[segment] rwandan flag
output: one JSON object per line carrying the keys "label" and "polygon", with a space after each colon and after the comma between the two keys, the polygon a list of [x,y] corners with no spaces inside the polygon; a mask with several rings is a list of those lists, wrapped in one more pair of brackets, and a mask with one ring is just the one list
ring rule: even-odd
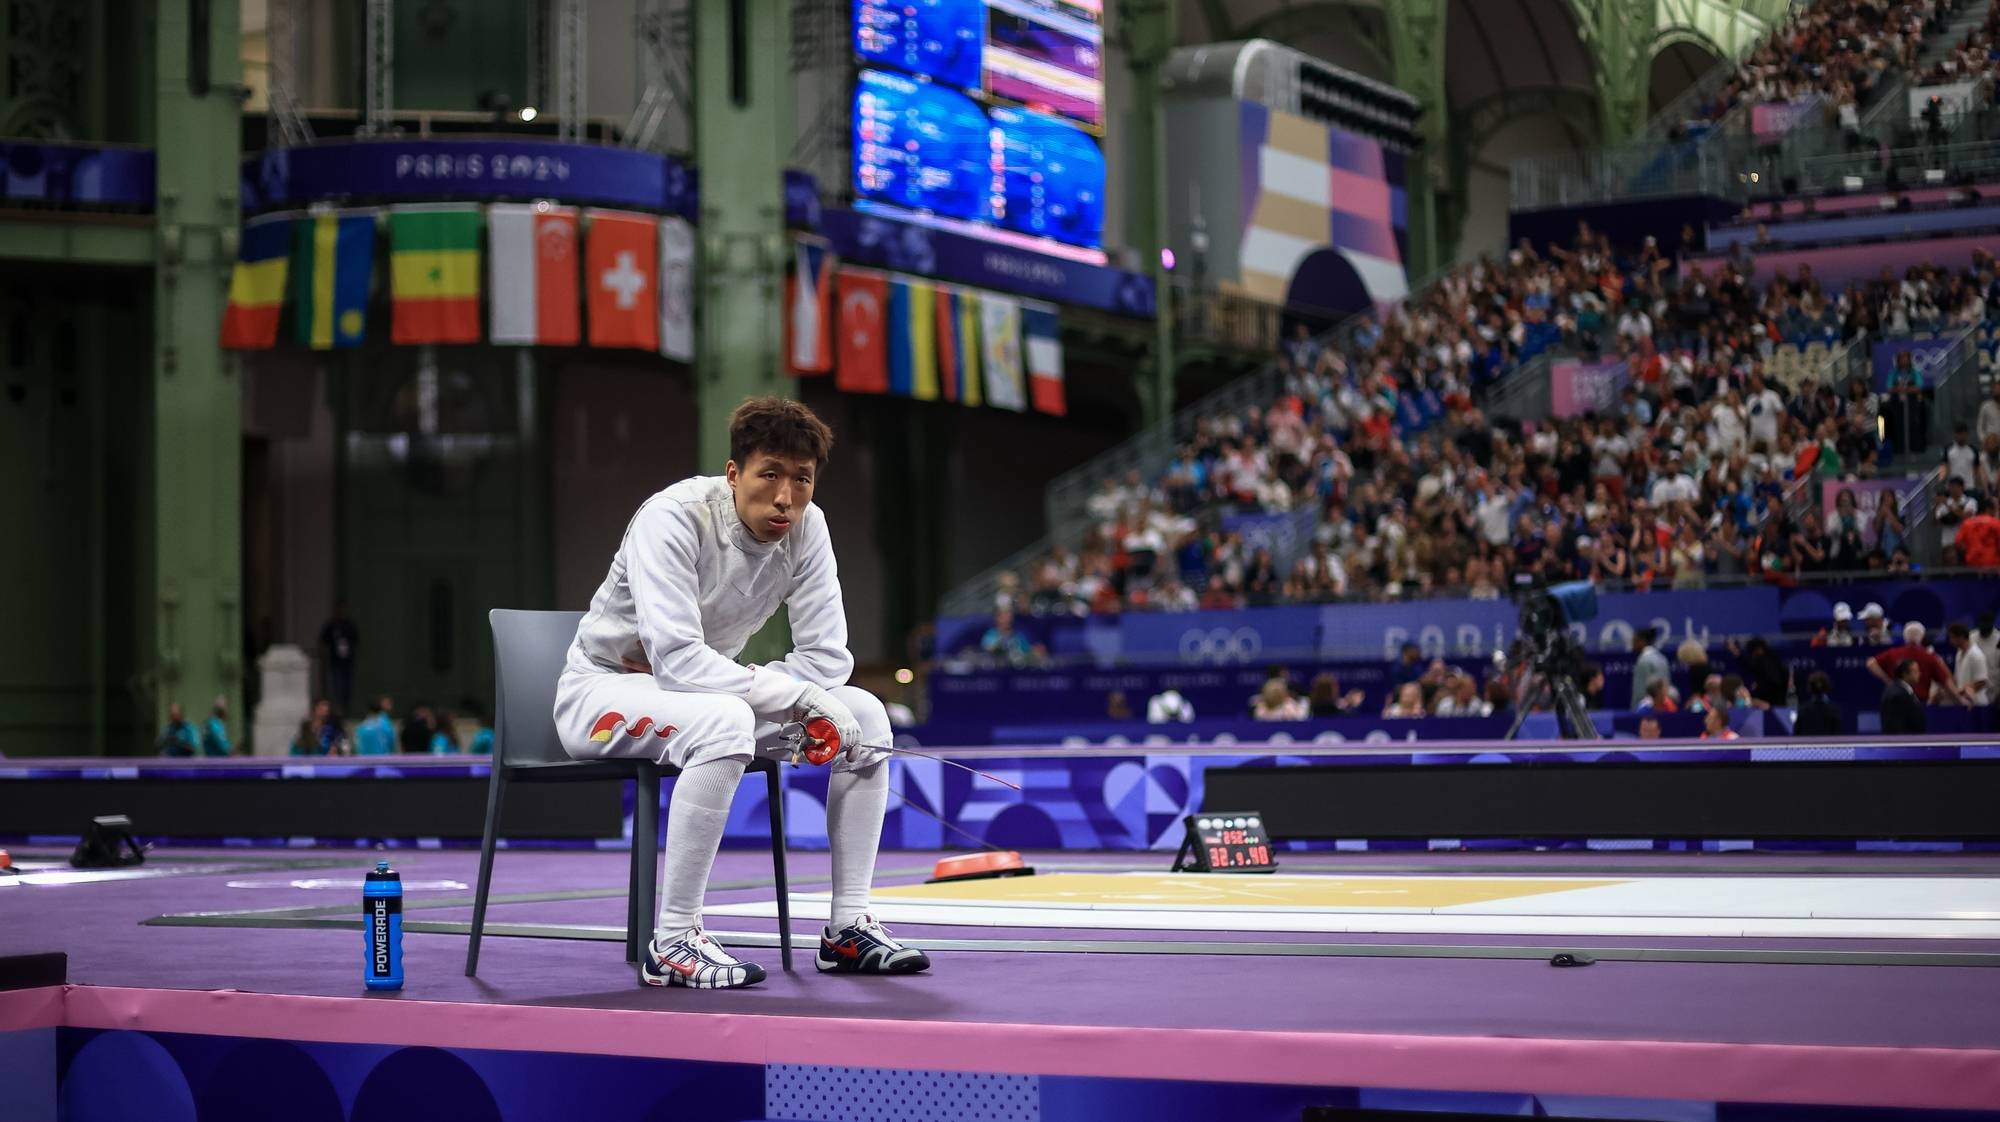
{"label": "rwandan flag", "polygon": [[239,259],[234,267],[220,334],[221,347],[237,349],[265,349],[274,346],[285,296],[294,214],[262,216],[245,223],[239,241]]}
{"label": "rwandan flag", "polygon": [[390,214],[391,253],[392,341],[398,344],[473,343],[480,342],[480,269],[479,244],[480,212],[475,205],[396,207]]}
{"label": "rwandan flag", "polygon": [[920,281],[893,280],[890,284],[888,327],[889,359],[889,393],[924,400],[936,400],[940,397],[935,338],[935,288]]}
{"label": "rwandan flag", "polygon": [[970,290],[940,290],[936,297],[938,367],[943,397],[947,401],[976,406],[981,402],[980,348],[978,338],[978,295]]}
{"label": "rwandan flag", "polygon": [[314,214],[296,224],[292,283],[298,341],[314,349],[357,346],[363,341],[377,214],[372,211]]}

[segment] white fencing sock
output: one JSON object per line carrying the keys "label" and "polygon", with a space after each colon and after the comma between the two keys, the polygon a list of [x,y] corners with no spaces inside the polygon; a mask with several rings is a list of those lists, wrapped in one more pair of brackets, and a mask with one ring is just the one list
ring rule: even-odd
{"label": "white fencing sock", "polygon": [[830,774],[827,810],[827,827],[832,859],[832,901],[830,930],[837,931],[868,910],[871,883],[879,845],[888,790],[888,764],[885,758],[865,768],[853,770],[837,769]]}
{"label": "white fencing sock", "polygon": [[707,883],[723,834],[733,796],[746,767],[746,761],[738,757],[722,757],[694,764],[676,778],[670,804],[665,845],[665,869],[657,938],[664,945],[699,923]]}

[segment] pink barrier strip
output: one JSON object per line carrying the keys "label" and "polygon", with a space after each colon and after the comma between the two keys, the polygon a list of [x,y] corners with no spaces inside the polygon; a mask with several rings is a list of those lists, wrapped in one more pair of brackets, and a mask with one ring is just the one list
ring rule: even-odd
{"label": "pink barrier strip", "polygon": [[1990,1109],[2000,1102],[2000,1051],[1950,1049],[1384,1035],[875,1020],[445,1003],[385,998],[342,998],[74,986],[67,989],[63,1025],[334,1042],[581,1053],[739,1063],[804,1063],[880,1068],[889,1056],[898,1067],[960,1071],[1161,1079],[1216,1078],[1255,1083],[1621,1096],[1686,1100]]}
{"label": "pink barrier strip", "polygon": [[62,1026],[65,1001],[65,986],[48,986],[38,988],[4,991],[0,991],[0,1032]]}

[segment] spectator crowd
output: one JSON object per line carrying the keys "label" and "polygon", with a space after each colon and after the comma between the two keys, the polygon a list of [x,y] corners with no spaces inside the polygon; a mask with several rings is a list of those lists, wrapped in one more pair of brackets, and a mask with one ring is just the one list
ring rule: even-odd
{"label": "spectator crowd", "polygon": [[[1078,549],[1058,548],[1000,584],[996,608],[1034,615],[1209,609],[1332,599],[1387,601],[1443,595],[1497,598],[1522,576],[1645,589],[1750,580],[1791,583],[1828,573],[1903,573],[1915,565],[1911,523],[1922,513],[1938,517],[1947,565],[2000,567],[2000,387],[1953,432],[1941,465],[1932,459],[1931,388],[1906,353],[1879,393],[1868,378],[1778,380],[1774,351],[1815,341],[1837,344],[1987,323],[2000,308],[2000,273],[1983,250],[1963,270],[1924,265],[1831,291],[1804,268],[1756,286],[1747,259],[1677,270],[1652,241],[1626,255],[1585,225],[1571,245],[1543,253],[1528,244],[1456,269],[1379,323],[1371,317],[1326,341],[1301,328],[1277,359],[1283,379],[1270,399],[1238,411],[1202,416],[1161,473],[1105,479],[1086,504],[1092,527]],[[1613,406],[1583,416],[1517,424],[1487,412],[1495,383],[1550,347],[1622,362],[1630,380]],[[1947,476],[1931,507],[1884,500],[1865,513],[1849,494],[1823,514],[1815,483],[1917,474],[1942,466]],[[1227,528],[1229,514],[1316,513],[1310,540],[1286,560]]]}

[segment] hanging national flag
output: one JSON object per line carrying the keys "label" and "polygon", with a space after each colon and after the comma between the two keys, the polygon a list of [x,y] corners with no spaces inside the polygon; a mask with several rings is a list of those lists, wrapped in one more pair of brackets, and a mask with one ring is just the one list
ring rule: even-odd
{"label": "hanging national flag", "polygon": [[661,219],[659,232],[661,292],[660,315],[660,348],[667,357],[683,362],[693,362],[695,357],[696,322],[695,317],[695,235],[692,225],[678,216]]}
{"label": "hanging national flag", "polygon": [[1057,416],[1066,415],[1062,346],[1057,311],[1051,306],[1023,305],[1021,316],[1023,345],[1029,377],[1030,394],[1034,408],[1038,411]]}
{"label": "hanging national flag", "polygon": [[888,326],[889,391],[893,394],[935,401],[939,395],[935,342],[934,288],[925,282],[913,280],[891,280],[890,287]]}
{"label": "hanging national flag", "polygon": [[366,313],[376,227],[376,211],[313,214],[294,225],[294,264],[291,277],[294,302],[294,320],[299,341],[314,349],[357,346],[365,339]]}
{"label": "hanging national flag", "polygon": [[957,322],[955,341],[957,346],[961,403],[970,406],[981,405],[984,395],[983,390],[979,316],[980,294],[972,290],[961,290],[954,295],[954,305]]}
{"label": "hanging national flag", "polygon": [[942,400],[956,403],[962,398],[957,313],[957,292],[941,287],[936,293],[935,300],[937,367]]}
{"label": "hanging national flag", "polygon": [[982,362],[987,402],[992,406],[1019,412],[1026,409],[1020,335],[1021,307],[1015,298],[987,291],[980,300],[980,331]]}
{"label": "hanging national flag", "polygon": [[886,328],[888,289],[886,278],[878,273],[841,269],[835,274],[839,309],[835,377],[836,388],[850,392],[882,394],[888,391]]}
{"label": "hanging national flag", "polygon": [[818,239],[798,238],[794,243],[794,269],[786,284],[786,347],[788,368],[794,375],[825,374],[833,368],[832,320],[831,316],[834,258],[829,246]]}
{"label": "hanging national flag", "polygon": [[295,214],[281,214],[254,218],[244,224],[239,240],[239,259],[233,268],[227,304],[222,321],[220,343],[224,348],[261,349],[274,346],[285,296],[287,273]]}
{"label": "hanging national flag", "polygon": [[399,344],[472,343],[480,342],[479,293],[479,213],[476,205],[398,206],[390,212],[392,341]]}
{"label": "hanging national flag", "polygon": [[589,225],[584,274],[589,314],[588,339],[590,346],[659,350],[660,308],[656,295],[658,218],[642,214],[594,209],[587,212]]}
{"label": "hanging national flag", "polygon": [[490,341],[495,344],[572,346],[580,342],[581,330],[578,283],[578,218],[576,208],[539,204],[493,204],[488,211],[489,242],[488,251],[491,304]]}

